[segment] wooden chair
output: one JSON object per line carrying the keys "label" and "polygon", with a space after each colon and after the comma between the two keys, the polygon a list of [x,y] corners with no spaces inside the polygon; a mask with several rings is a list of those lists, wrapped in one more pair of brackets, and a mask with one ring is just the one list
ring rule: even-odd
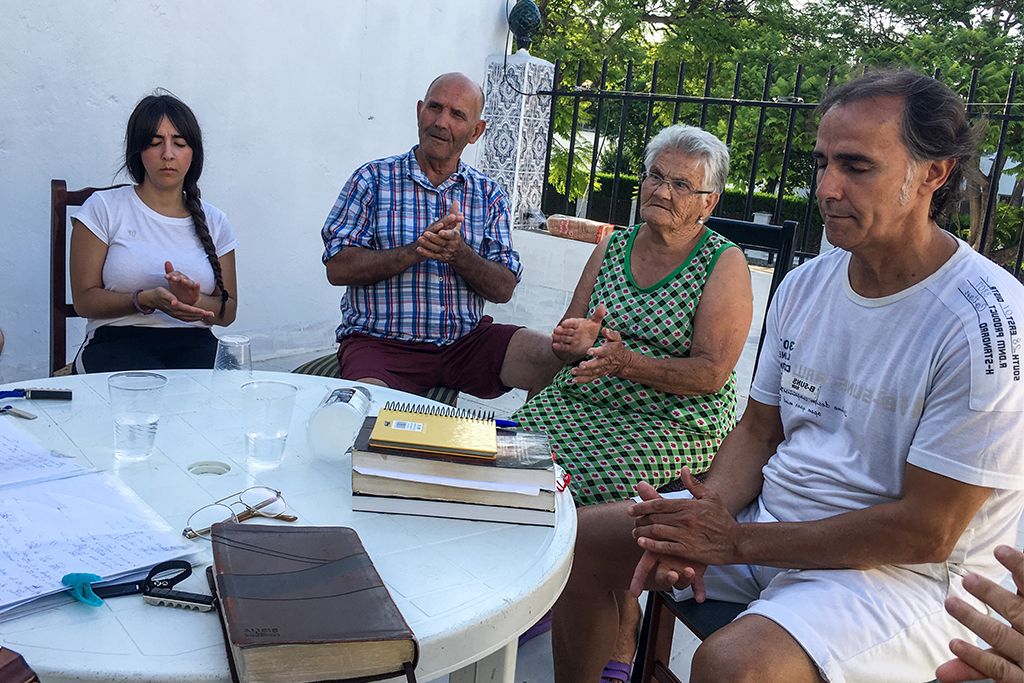
{"label": "wooden chair", "polygon": [[[680,602],[673,600],[671,593],[652,591],[648,596],[632,679],[633,683],[679,683],[679,679],[668,669],[675,623],[677,618],[701,640],[728,623],[747,607],[743,604],[711,600],[699,603],[692,599]],[[742,247],[772,250],[776,255],[774,271],[768,294],[769,306],[780,283],[792,266],[794,255],[794,238],[797,225],[796,221],[786,221],[783,227],[715,217],[709,217],[705,225]],[[765,337],[763,322],[758,348],[758,356]]]}
{"label": "wooden chair", "polygon": [[[330,354],[307,362],[294,369],[293,373],[313,375],[327,377],[340,378],[340,366],[336,354]],[[435,386],[422,394],[423,397],[456,407],[460,392],[449,387]]]}
{"label": "wooden chair", "polygon": [[70,374],[70,366],[67,361],[66,324],[67,318],[79,317],[72,303],[68,303],[67,283],[68,207],[81,206],[94,192],[111,188],[97,188],[91,187],[69,192],[65,180],[53,179],[51,183],[50,310],[50,323],[49,372],[51,376]]}

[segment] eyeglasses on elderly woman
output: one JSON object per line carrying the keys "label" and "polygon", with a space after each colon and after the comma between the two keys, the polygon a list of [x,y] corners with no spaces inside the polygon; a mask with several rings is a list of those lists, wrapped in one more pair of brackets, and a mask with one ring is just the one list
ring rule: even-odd
{"label": "eyeglasses on elderly woman", "polygon": [[665,178],[658,174],[653,172],[643,172],[638,175],[641,182],[646,185],[653,191],[658,189],[662,185],[667,183],[671,194],[678,198],[682,198],[696,194],[713,194],[713,191],[705,190],[698,190],[692,187],[690,183],[684,180]]}

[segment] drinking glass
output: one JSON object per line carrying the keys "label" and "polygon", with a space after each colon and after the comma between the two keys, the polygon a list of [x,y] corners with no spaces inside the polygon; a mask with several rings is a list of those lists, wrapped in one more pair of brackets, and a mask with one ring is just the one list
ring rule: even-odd
{"label": "drinking glass", "polygon": [[241,392],[243,399],[244,433],[246,456],[246,464],[252,469],[271,469],[277,467],[282,461],[296,395],[298,390],[295,386],[284,382],[269,380],[256,380],[241,384]]}
{"label": "drinking glass", "polygon": [[251,345],[250,339],[243,335],[225,335],[219,338],[211,382],[211,390],[214,395],[224,397],[232,394],[236,394],[242,384],[252,379],[252,368]]}
{"label": "drinking glass", "polygon": [[112,374],[107,378],[114,429],[114,456],[121,460],[137,461],[146,459],[152,454],[162,405],[162,393],[168,379],[163,375],[153,372],[132,371]]}

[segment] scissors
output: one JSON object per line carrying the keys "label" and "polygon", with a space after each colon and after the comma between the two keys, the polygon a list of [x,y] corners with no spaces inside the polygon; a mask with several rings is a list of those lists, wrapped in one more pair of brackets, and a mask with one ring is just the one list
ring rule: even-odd
{"label": "scissors", "polygon": [[192,572],[191,564],[184,560],[172,560],[155,565],[144,580],[104,586],[91,585],[102,580],[99,575],[88,573],[69,573],[62,578],[62,583],[71,587],[71,593],[76,599],[93,606],[101,606],[105,598],[142,593],[144,601],[148,604],[176,607],[201,611],[210,611],[213,606],[214,597],[201,594],[172,590],[174,586],[190,576]]}

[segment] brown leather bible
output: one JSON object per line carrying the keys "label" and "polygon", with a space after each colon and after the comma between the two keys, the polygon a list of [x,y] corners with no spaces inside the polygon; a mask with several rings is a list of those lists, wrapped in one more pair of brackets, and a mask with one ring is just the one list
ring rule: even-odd
{"label": "brown leather bible", "polygon": [[0,683],[38,683],[38,679],[35,673],[26,663],[21,655],[7,648],[0,646]]}
{"label": "brown leather bible", "polygon": [[214,564],[211,585],[217,599],[234,678],[242,683],[306,683],[316,681],[368,681],[405,674],[410,683],[416,683],[413,671],[418,659],[418,644],[375,569],[355,531],[345,527],[298,527],[225,523],[212,526]]}

